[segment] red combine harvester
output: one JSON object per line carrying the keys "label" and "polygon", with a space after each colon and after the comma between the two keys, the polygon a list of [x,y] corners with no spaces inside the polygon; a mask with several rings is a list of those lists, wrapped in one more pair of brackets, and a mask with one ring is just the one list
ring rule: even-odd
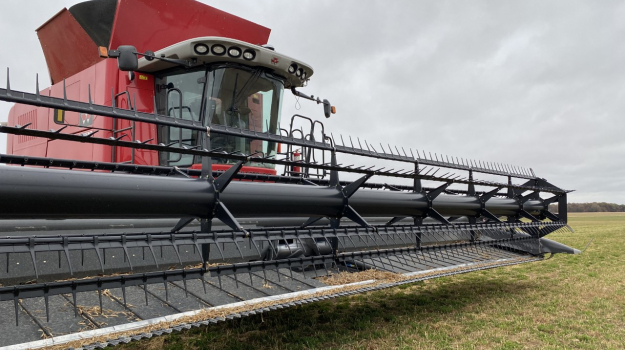
{"label": "red combine harvester", "polygon": [[[297,91],[314,75],[311,66],[279,53],[267,44],[270,29],[192,0],[92,0],[61,11],[38,29],[53,86],[33,93],[12,90],[7,72],[7,88],[0,88],[0,101],[15,103],[6,125],[0,125],[0,132],[8,134],[8,154],[0,154],[0,302],[0,346],[17,349],[57,346],[93,349],[315,301],[401,285],[443,276],[543,260],[547,254],[576,254],[580,251],[545,238],[550,233],[567,230],[567,193],[526,168],[439,156],[397,147],[375,146],[358,138],[334,139],[321,121],[299,115],[291,116],[288,129],[279,127],[284,90],[322,105],[325,118],[336,112],[329,102]],[[355,164],[372,158],[394,163],[393,168]],[[339,174],[360,174],[356,181],[341,181]],[[476,179],[481,173],[502,181]],[[557,204],[557,213],[550,211],[549,204]],[[373,268],[387,274],[369,274]],[[346,154],[350,161],[337,161]]]}

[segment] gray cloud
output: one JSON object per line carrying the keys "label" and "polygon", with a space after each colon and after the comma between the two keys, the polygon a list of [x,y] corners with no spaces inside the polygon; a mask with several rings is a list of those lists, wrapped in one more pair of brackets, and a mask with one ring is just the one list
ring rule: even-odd
{"label": "gray cloud", "polygon": [[[625,203],[625,141],[623,137],[625,104],[625,47],[621,44],[625,33],[625,3],[618,1],[524,1],[512,2],[490,1],[287,1],[261,2],[219,0],[209,1],[211,5],[272,28],[270,42],[280,51],[309,63],[316,69],[306,92],[327,98],[337,105],[339,113],[323,123],[335,134],[354,135],[376,144],[380,142],[461,157],[532,167],[537,174],[564,188],[577,190],[571,197],[571,201],[605,201]],[[12,81],[15,88],[33,90],[35,72],[47,78],[46,67],[34,29],[63,7],[71,5],[77,1],[29,1],[27,10],[23,1],[4,1],[0,21],[0,36],[4,53],[0,65],[12,67]],[[293,96],[287,96],[283,121],[296,112],[324,119],[318,106],[303,101],[298,111]],[[0,116],[7,116],[9,105],[0,103]]]}

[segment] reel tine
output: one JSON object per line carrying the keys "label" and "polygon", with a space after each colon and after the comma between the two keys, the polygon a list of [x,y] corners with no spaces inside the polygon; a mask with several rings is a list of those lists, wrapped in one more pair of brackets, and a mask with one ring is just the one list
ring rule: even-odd
{"label": "reel tine", "polygon": [[168,282],[166,278],[166,273],[164,276],[165,278],[163,282],[163,283],[165,290],[165,300],[168,301],[169,301],[169,297]]}
{"label": "reel tine", "polygon": [[122,278],[122,288],[121,286],[122,291],[123,303],[124,307],[127,308],[126,289],[126,288],[124,284],[124,280]]}
{"label": "reel tine", "polygon": [[322,230],[323,239],[328,243],[328,245],[332,247],[332,244],[327,237],[326,234],[325,230]]}
{"label": "reel tine", "polygon": [[201,274],[201,278],[200,278],[201,280],[204,292],[204,294],[207,294],[206,285],[205,274],[203,271]]}
{"label": "reel tine", "polygon": [[285,235],[284,230],[281,230],[281,235],[286,245],[288,250],[289,250],[290,255],[294,254],[293,253],[289,243],[288,242],[285,238]]}
{"label": "reel tine", "polygon": [[406,240],[406,241],[410,241],[411,236],[412,232],[411,230],[406,231],[406,227],[403,227],[403,233]]}
{"label": "reel tine", "polygon": [[[69,238],[65,236],[63,236],[63,250],[65,254],[65,256],[67,260],[70,273],[71,276],[73,276],[73,269],[70,258],[69,251]],[[60,258],[59,260],[59,265],[60,263]],[[8,259],[7,261],[7,266],[8,264]]]}
{"label": "reel tine", "polygon": [[302,247],[302,250],[305,246],[303,242],[300,238],[298,234],[296,237],[296,238]]}
{"label": "reel tine", "polygon": [[46,293],[44,296],[44,300],[46,316],[46,322],[49,323],[50,321],[49,304],[49,295]]}
{"label": "reel tine", "polygon": [[281,280],[279,268],[277,261],[274,261],[276,273],[278,277],[278,281],[281,282]]}
{"label": "reel tine", "polygon": [[334,260],[333,259],[330,263],[330,267],[338,271],[339,271],[338,259]]}
{"label": "reel tine", "polygon": [[[378,235],[383,242],[387,245],[388,245],[388,243],[382,236],[378,231],[377,228],[374,227],[372,228],[374,233]],[[368,232],[368,229],[367,230]]]}
{"label": "reel tine", "polygon": [[365,261],[364,262],[364,258],[359,258],[361,259],[354,259],[355,262],[359,261],[362,266],[362,268],[359,268],[357,263],[356,265],[358,271],[366,271],[367,269],[367,265]]}
{"label": "reel tine", "polygon": [[6,87],[7,93],[10,97],[11,94],[10,79],[9,75],[10,71],[9,67],[7,67],[7,74]]}
{"label": "reel tine", "polygon": [[267,241],[271,248],[274,254],[274,256],[277,256],[278,255],[277,251],[275,247],[270,239],[267,239]]}
{"label": "reel tine", "polygon": [[252,245],[253,245],[257,252],[259,257],[262,257],[262,254],[254,239],[252,238],[252,234],[250,234],[249,240],[251,244]]}
{"label": "reel tine", "polygon": [[350,241],[352,243],[353,247],[357,247],[356,246],[355,242],[354,242],[349,234],[346,235],[346,236]]}
{"label": "reel tine", "polygon": [[[370,247],[369,242],[370,244],[370,240],[372,240],[371,236],[368,231],[365,231],[366,233],[361,239],[367,247],[368,248]],[[375,241],[374,242],[375,244]]]}
{"label": "reel tine", "polygon": [[[309,230],[310,235],[312,239],[313,244],[314,243],[318,253],[320,250],[319,246],[318,245],[317,239],[315,238],[313,238],[312,231],[313,230]],[[323,230],[322,231],[323,233]]]}
{"label": "reel tine", "polygon": [[196,251],[200,258],[200,263],[204,264],[204,258],[202,255],[202,251],[197,241],[197,233],[195,232],[194,231],[192,237],[194,249],[194,253],[195,255]]}
{"label": "reel tine", "polygon": [[396,259],[394,260],[400,264],[402,264],[405,266],[400,266],[400,268],[404,268],[404,269],[409,266],[408,261],[401,256],[397,249],[393,248],[393,250],[389,258],[387,259],[391,260]]}
{"label": "reel tine", "polygon": [[19,325],[19,321],[18,304],[18,300],[14,295],[14,309],[15,313],[16,327],[20,326]]}
{"label": "reel tine", "polygon": [[326,276],[330,274],[326,266],[325,260],[324,262],[322,262],[323,267],[326,273]]}
{"label": "reel tine", "polygon": [[101,284],[99,281],[98,290],[98,294],[99,304],[100,314],[103,315],[103,306],[102,295]]}
{"label": "reel tine", "polygon": [[401,255],[403,256],[403,257],[408,259],[415,265],[417,265],[417,263],[410,253],[410,251],[407,252]]}
{"label": "reel tine", "polygon": [[451,227],[447,229],[450,230],[453,234],[455,238],[456,241],[462,241],[463,239],[463,232],[462,228]]}
{"label": "reel tine", "polygon": [[127,249],[126,240],[127,239],[125,234],[123,234],[122,237],[122,246],[124,253],[127,258],[130,268],[131,271],[133,271],[133,266],[131,261],[130,256]]}
{"label": "reel tine", "polygon": [[[345,259],[342,260],[344,266],[347,272],[348,269],[349,271],[349,266],[348,268],[347,263]],[[337,265],[337,269],[338,271],[338,267]]]}
{"label": "reel tine", "polygon": [[[153,249],[152,242],[152,236],[151,234],[147,234],[147,241],[148,247],[153,257],[156,266],[158,269],[158,262],[155,254]],[[161,247],[161,258],[162,256],[162,245]]]}
{"label": "reel tine", "polygon": [[244,259],[244,256],[241,249],[236,240],[233,241],[233,242],[236,247],[237,250],[240,254],[242,259]]}
{"label": "reel tine", "polygon": [[264,284],[265,284],[269,283],[267,281],[266,269],[265,262],[263,262],[263,267],[262,271],[264,276]]}
{"label": "reel tine", "polygon": [[179,253],[179,250],[176,243],[175,235],[174,233],[170,233],[170,241],[173,248],[179,261],[179,265],[183,265],[182,262],[181,257]]}
{"label": "reel tine", "polygon": [[74,316],[77,317],[78,317],[77,297],[75,287],[73,284],[72,289],[72,296],[74,312]]}
{"label": "reel tine", "polygon": [[221,260],[225,260],[225,257],[223,251],[221,247],[217,241],[214,242],[216,243],[214,243],[220,255],[221,259]]}
{"label": "reel tine", "polygon": [[[378,267],[374,259],[372,257],[370,252],[369,255],[369,259],[371,262],[371,266],[372,264],[374,269],[378,269]],[[364,261],[364,255],[363,257],[363,263]]]}
{"label": "reel tine", "polygon": [[409,266],[411,265],[408,262],[408,261],[403,252],[403,249],[398,249],[400,250],[395,250],[395,254],[394,255],[397,259],[400,263],[403,258],[404,265]]}
{"label": "reel tine", "polygon": [[394,226],[394,232],[395,236],[401,240],[403,244],[407,244],[407,242],[402,239],[401,234],[398,234],[397,232],[397,228],[398,227]]}
{"label": "reel tine", "polygon": [[[387,254],[387,256],[385,257],[388,261],[389,266],[390,265],[392,270],[395,270],[395,268],[393,264],[391,259],[390,259]],[[381,256],[379,254],[378,257],[380,261],[383,265],[384,267],[384,264]]]}
{"label": "reel tine", "polygon": [[[35,240],[33,236],[29,237],[29,244],[28,248],[30,253],[30,255],[34,269],[36,277],[37,281],[38,279],[38,270],[36,262],[36,254],[34,250],[35,244]],[[8,265],[8,261],[7,259],[7,263]]]}
{"label": "reel tine", "polygon": [[145,277],[144,275],[143,281],[144,281],[143,286],[145,298],[146,307],[147,306],[149,305],[148,298],[147,282]]}
{"label": "reel tine", "polygon": [[[95,236],[93,237],[94,243],[94,249],[98,258],[99,263],[100,263],[101,270],[104,274],[104,263],[98,247],[99,243],[99,240],[97,236]],[[84,262],[83,260],[83,264],[84,266]],[[84,255],[83,258],[84,260]]]}
{"label": "reel tine", "polygon": [[182,281],[183,279],[183,285],[185,293],[185,297],[188,298],[187,278],[186,270],[183,269],[183,276]]}
{"label": "reel tine", "polygon": [[[357,237],[358,237],[363,244],[365,244],[366,247],[369,248],[369,246],[367,242],[365,242],[365,241],[361,235],[360,234],[360,229],[361,228],[357,227],[355,229]],[[354,246],[356,246],[355,243]]]}
{"label": "reel tine", "polygon": [[338,238],[338,234],[335,238],[339,244],[340,244],[343,249],[346,249],[346,247],[343,241],[345,240],[343,239],[342,241],[339,236]]}

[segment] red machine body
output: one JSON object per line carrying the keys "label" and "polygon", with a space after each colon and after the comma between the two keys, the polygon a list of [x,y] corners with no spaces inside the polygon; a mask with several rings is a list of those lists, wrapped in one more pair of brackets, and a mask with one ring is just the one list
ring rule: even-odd
{"label": "red machine body", "polygon": [[[36,30],[41,42],[53,85],[39,92],[44,96],[63,97],[64,91],[68,99],[88,102],[90,97],[94,104],[113,105],[122,108],[136,107],[138,111],[154,112],[155,83],[153,74],[136,73],[132,81],[128,73],[119,71],[116,60],[99,57],[98,47],[103,46],[113,50],[121,45],[134,45],[140,53],[149,50],[155,51],[194,37],[211,36],[225,37],[260,45],[266,44],[270,33],[270,29],[193,0],[95,0],[78,4],[69,9],[64,9]],[[8,135],[7,153],[11,154],[108,162],[132,162],[142,165],[159,165],[158,153],[153,151],[135,150],[134,161],[130,149],[92,144],[76,144],[72,142],[23,136]],[[70,112],[63,112],[17,104],[10,110],[8,125],[25,125],[31,122],[31,128],[42,130],[57,129],[67,126],[64,132],[79,133],[99,129],[97,137],[121,137],[127,141],[133,138],[132,122]],[[134,127],[134,139],[154,144],[158,143],[158,132],[155,125],[136,123]],[[275,174],[276,170],[246,166],[241,171]],[[221,165],[224,171],[230,165]]]}

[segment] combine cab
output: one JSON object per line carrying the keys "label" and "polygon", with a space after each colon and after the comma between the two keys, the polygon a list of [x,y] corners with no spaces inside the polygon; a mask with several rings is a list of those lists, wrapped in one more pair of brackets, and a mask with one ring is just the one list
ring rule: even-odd
{"label": "combine cab", "polygon": [[[453,274],[542,260],[546,254],[579,252],[543,237],[558,230],[567,230],[566,192],[534,174],[531,169],[427,155],[416,150],[372,145],[354,137],[334,139],[319,120],[293,115],[287,128],[281,128],[281,108],[284,91],[322,105],[325,118],[336,112],[329,102],[299,92],[313,74],[313,69],[302,61],[285,56],[267,45],[270,29],[191,0],[95,0],[63,10],[38,29],[53,86],[30,93],[12,90],[9,83],[0,92],[0,101],[16,103],[0,132],[8,134],[8,153],[0,156],[0,204],[0,275],[0,344],[31,349],[56,344],[88,348],[110,345],[256,313]],[[395,163],[394,169],[364,166],[367,157]],[[353,182],[340,179],[349,173],[357,175]],[[484,173],[501,181],[479,180]],[[557,203],[558,213],[548,211],[551,203]],[[293,126],[299,123],[310,125],[307,130]]]}

